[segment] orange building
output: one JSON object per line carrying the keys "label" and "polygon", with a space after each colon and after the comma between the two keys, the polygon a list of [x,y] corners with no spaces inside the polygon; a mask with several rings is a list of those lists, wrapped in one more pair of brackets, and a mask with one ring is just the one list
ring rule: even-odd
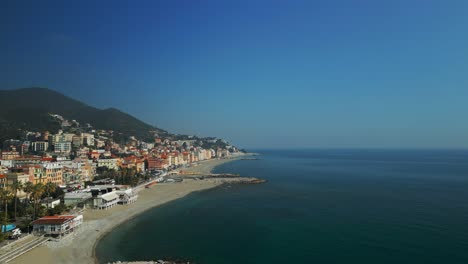
{"label": "orange building", "polygon": [[43,165],[45,172],[45,177],[47,182],[52,182],[58,185],[62,185],[63,183],[63,168],[60,164],[56,163],[45,163],[47,164],[43,164]]}

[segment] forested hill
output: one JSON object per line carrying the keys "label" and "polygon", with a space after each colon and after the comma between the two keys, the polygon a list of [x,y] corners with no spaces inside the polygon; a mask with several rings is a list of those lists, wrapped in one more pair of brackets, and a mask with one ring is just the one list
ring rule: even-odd
{"label": "forested hill", "polygon": [[112,130],[118,135],[125,137],[134,136],[140,139],[150,138],[153,131],[164,134],[168,132],[150,125],[134,117],[115,108],[101,109],[96,108],[52,90],[45,88],[25,88],[14,90],[0,90],[0,142],[6,139],[19,137],[23,131],[49,131],[54,132],[60,129],[60,124],[51,117],[50,114],[58,114],[69,120],[75,120],[83,124],[89,123],[96,129]]}

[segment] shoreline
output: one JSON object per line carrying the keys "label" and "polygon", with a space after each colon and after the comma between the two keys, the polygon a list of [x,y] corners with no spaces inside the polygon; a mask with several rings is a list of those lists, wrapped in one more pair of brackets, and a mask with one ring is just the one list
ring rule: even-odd
{"label": "shoreline", "polygon": [[[116,228],[137,216],[149,210],[171,201],[176,200],[194,192],[201,191],[217,187],[227,182],[235,183],[245,179],[239,177],[230,179],[207,179],[202,181],[198,181],[188,178],[184,179],[182,183],[157,184],[149,189],[144,189],[139,192],[139,198],[136,203],[129,205],[119,205],[107,210],[99,210],[87,209],[84,213],[84,222],[79,230],[58,242],[48,242],[9,262],[15,264],[34,262],[38,264],[47,263],[76,263],[77,259],[81,263],[87,263],[92,264],[99,263],[95,253],[96,247],[102,238]],[[192,166],[183,170],[188,171],[202,175],[210,173],[219,165],[239,159],[250,155],[248,154],[242,154],[226,159],[216,159],[199,162],[196,166]]]}

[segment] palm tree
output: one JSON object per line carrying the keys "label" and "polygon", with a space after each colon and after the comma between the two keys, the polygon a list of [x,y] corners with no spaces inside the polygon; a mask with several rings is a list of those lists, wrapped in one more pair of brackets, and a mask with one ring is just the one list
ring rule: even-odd
{"label": "palm tree", "polygon": [[34,184],[31,182],[26,182],[23,186],[23,190],[27,195],[28,201],[30,197],[30,195],[33,191]]}
{"label": "palm tree", "polygon": [[0,199],[4,202],[5,206],[5,212],[4,221],[5,225],[7,224],[8,220],[8,202],[11,201],[12,197],[11,192],[7,189],[5,188],[0,190]]}
{"label": "palm tree", "polygon": [[18,181],[14,181],[10,186],[11,191],[14,193],[14,218],[16,222],[17,216],[17,193],[23,189],[23,185],[22,182]]}
{"label": "palm tree", "polygon": [[[47,194],[47,198],[51,197],[50,196],[50,193],[54,193],[56,190],[56,184],[52,182],[48,181],[50,182],[47,182],[44,188],[44,190]],[[47,209],[48,207],[48,202],[47,204]]]}
{"label": "palm tree", "polygon": [[38,183],[33,186],[32,192],[31,194],[34,201],[34,214],[33,219],[35,219],[37,214],[37,205],[39,201],[45,190],[45,185],[41,183]]}

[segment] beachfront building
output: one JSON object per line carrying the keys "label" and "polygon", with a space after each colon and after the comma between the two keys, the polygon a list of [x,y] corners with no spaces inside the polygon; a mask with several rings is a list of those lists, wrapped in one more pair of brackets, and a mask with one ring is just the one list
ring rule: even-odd
{"label": "beachfront building", "polygon": [[61,215],[57,216],[49,216],[43,217],[32,222],[33,228],[33,233],[41,235],[52,236],[57,237],[61,237],[72,232],[82,224],[83,220],[83,215]]}
{"label": "beachfront building", "polygon": [[92,200],[92,196],[90,192],[69,192],[64,194],[64,204],[68,206],[73,205],[77,205],[82,204],[81,208],[82,207],[92,207],[93,205]]}
{"label": "beachfront building", "polygon": [[128,189],[115,191],[119,198],[118,201],[119,204],[130,204],[134,203],[138,199],[138,195],[130,188]]}
{"label": "beachfront building", "polygon": [[106,210],[118,204],[119,200],[119,195],[114,191],[112,192],[107,193],[100,195],[99,195],[95,198],[94,199],[94,207],[95,209]]}

